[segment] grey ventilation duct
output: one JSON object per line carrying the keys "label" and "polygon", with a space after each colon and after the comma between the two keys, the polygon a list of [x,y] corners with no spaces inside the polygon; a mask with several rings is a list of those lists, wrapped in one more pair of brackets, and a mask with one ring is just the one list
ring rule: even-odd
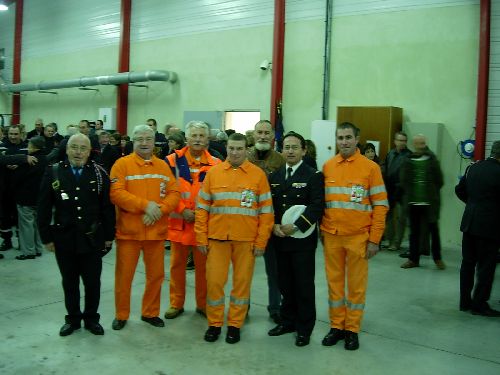
{"label": "grey ventilation duct", "polygon": [[177,74],[173,72],[158,70],[149,70],[151,71],[137,72],[127,72],[108,75],[89,77],[83,77],[72,79],[57,81],[41,81],[37,83],[0,84],[0,91],[7,92],[18,92],[33,91],[57,89],[79,87],[82,87],[104,85],[117,85],[125,83],[132,83],[152,81],[168,81],[173,84],[177,79]]}

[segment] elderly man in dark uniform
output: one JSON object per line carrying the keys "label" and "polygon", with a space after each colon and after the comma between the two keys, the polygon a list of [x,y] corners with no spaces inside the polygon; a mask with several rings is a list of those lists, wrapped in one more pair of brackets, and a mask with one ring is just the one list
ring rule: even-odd
{"label": "elderly man in dark uniform", "polygon": [[[114,236],[115,212],[109,198],[110,181],[104,169],[92,161],[88,160],[91,150],[90,138],[83,134],[75,134],[69,138],[66,150],[68,160],[48,167],[40,188],[38,207],[38,223],[41,239],[47,250],[54,252],[61,274],[67,312],[65,322],[60,331],[60,336],[67,336],[80,327],[83,318],[85,328],[95,335],[103,335],[104,331],[99,322],[100,279],[102,267],[102,258],[106,249],[111,247]],[[85,289],[85,306],[82,314],[80,307],[80,276]]]}
{"label": "elderly man in dark uniform", "polygon": [[[281,322],[267,333],[271,336],[278,336],[291,332],[297,332],[295,346],[305,346],[309,344],[311,334],[315,324],[316,315],[315,302],[315,251],[317,246],[318,236],[316,224],[323,214],[324,206],[324,175],[302,161],[305,154],[305,139],[299,134],[291,132],[284,136],[283,145],[283,154],[286,161],[285,165],[269,175],[275,214],[275,222],[272,239],[276,251],[279,287],[283,298],[280,311]],[[288,218],[288,214],[299,207],[300,204],[304,210]]]}
{"label": "elderly man in dark uniform", "polygon": [[[471,165],[455,189],[457,195],[466,205],[460,228],[463,233],[462,248],[462,261],[460,273],[460,311],[466,311],[471,310],[472,314],[493,317],[500,317],[500,312],[491,308],[488,303],[490,296],[496,268],[496,259],[500,246],[500,139],[493,143],[490,157],[485,160]],[[474,288],[474,278],[477,270],[476,284]]]}

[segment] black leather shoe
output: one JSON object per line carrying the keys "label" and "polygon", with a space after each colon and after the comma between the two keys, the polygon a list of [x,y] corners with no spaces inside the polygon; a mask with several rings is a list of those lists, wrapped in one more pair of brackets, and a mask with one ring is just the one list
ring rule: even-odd
{"label": "black leather shoe", "polygon": [[35,256],[36,254],[36,257],[41,257],[42,255],[42,253],[40,252],[36,252]]}
{"label": "black leather shoe", "polygon": [[345,337],[345,332],[346,331],[335,328],[331,328],[328,334],[323,338],[322,343],[323,346],[331,346],[335,345],[338,341],[343,340]]}
{"label": "black leather shoe", "polygon": [[97,335],[104,335],[104,330],[102,326],[97,322],[87,322],[84,324],[84,328],[92,333],[92,334]]}
{"label": "black leather shoe", "polygon": [[489,317],[500,317],[500,311],[492,309],[489,307],[479,310],[473,309],[472,308],[471,313],[474,315],[479,315]]}
{"label": "black leather shoe", "polygon": [[127,322],[127,320],[122,320],[114,319],[112,323],[112,329],[115,330],[120,330],[124,328]]}
{"label": "black leather shoe", "polygon": [[35,255],[23,255],[25,254],[17,256],[16,255],[15,259],[20,260],[22,260],[35,259]]}
{"label": "black leather shoe", "polygon": [[410,254],[409,252],[405,252],[400,254],[399,253],[399,257],[404,258],[409,258]]}
{"label": "black leather shoe", "polygon": [[3,259],[4,257],[4,255],[2,254],[0,254],[0,259]]}
{"label": "black leather shoe", "polygon": [[284,325],[280,324],[268,331],[268,335],[271,336],[280,336],[288,333],[295,332],[295,329],[292,327],[286,326]]}
{"label": "black leather shoe", "polygon": [[302,335],[298,335],[296,339],[295,344],[296,346],[301,347],[308,345],[310,342],[310,337],[308,336]]}
{"label": "black leather shoe", "polygon": [[240,329],[236,327],[232,326],[228,326],[228,328],[225,341],[230,344],[234,344],[240,341]]}
{"label": "black leather shoe", "polygon": [[349,331],[345,331],[345,341],[344,348],[347,350],[357,350],[359,347],[359,343],[358,334],[354,332]]}
{"label": "black leather shoe", "polygon": [[213,342],[217,341],[221,332],[221,327],[209,326],[204,336],[204,340],[208,342]]}
{"label": "black leather shoe", "polygon": [[147,317],[141,316],[141,320],[146,322],[156,327],[164,327],[164,322],[161,318],[157,317]]}
{"label": "black leather shoe", "polygon": [[77,325],[73,325],[69,323],[65,323],[61,328],[59,334],[61,336],[66,336],[70,335],[76,330],[80,328],[81,327]]}

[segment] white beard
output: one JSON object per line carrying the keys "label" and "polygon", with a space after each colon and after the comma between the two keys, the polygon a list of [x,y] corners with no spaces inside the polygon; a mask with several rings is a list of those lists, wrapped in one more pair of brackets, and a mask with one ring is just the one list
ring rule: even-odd
{"label": "white beard", "polygon": [[259,151],[267,151],[271,149],[271,144],[269,143],[261,143],[257,142],[256,144],[255,142],[255,149],[257,149]]}

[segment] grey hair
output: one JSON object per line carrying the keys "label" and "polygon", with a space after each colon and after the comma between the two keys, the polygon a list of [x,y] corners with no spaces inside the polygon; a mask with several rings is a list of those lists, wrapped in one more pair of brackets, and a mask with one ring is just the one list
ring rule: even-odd
{"label": "grey hair", "polygon": [[185,127],[185,131],[186,137],[190,137],[192,128],[193,129],[204,129],[206,133],[207,137],[209,134],[209,129],[208,125],[204,122],[200,121],[191,121],[187,123]]}
{"label": "grey hair", "polygon": [[498,141],[494,141],[491,150],[491,157],[495,158],[496,159],[500,159],[500,140],[496,140]]}
{"label": "grey hair", "polygon": [[135,126],[132,132],[132,140],[135,140],[137,134],[142,133],[150,133],[152,137],[156,136],[154,130],[148,125],[141,124],[143,125],[139,125]]}
{"label": "grey hair", "polygon": [[217,135],[216,137],[217,141],[226,141],[228,140],[228,136],[226,132],[220,131]]}

